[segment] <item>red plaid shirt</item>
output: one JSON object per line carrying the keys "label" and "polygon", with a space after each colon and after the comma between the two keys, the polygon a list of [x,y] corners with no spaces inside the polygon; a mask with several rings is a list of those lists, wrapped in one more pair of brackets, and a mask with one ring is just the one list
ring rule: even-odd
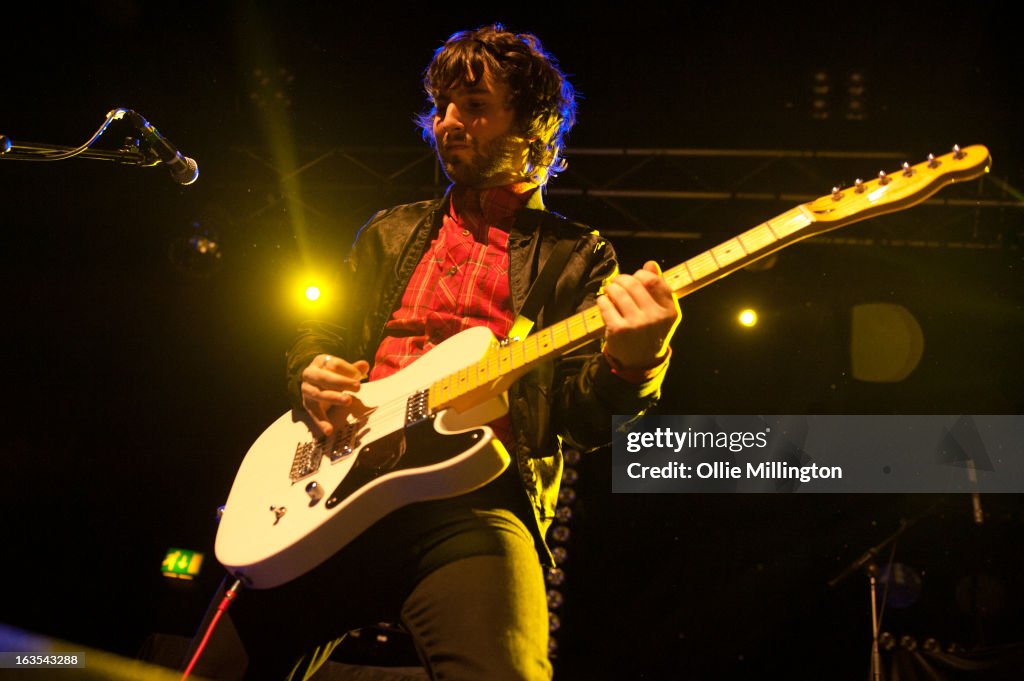
{"label": "red plaid shirt", "polygon": [[[482,190],[456,187],[452,192],[450,206],[438,233],[414,271],[398,307],[385,326],[385,336],[377,350],[370,380],[376,380],[394,374],[436,345],[461,331],[474,326],[487,326],[499,339],[506,336],[513,322],[508,273],[509,263],[508,247],[509,231],[519,210],[528,202],[536,187],[525,183]],[[501,440],[508,441],[509,425],[507,417],[492,424]]]}

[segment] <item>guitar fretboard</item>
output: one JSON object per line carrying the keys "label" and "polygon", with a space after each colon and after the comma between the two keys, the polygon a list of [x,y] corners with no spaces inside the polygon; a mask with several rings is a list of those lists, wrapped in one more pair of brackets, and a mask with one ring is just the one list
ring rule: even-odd
{"label": "guitar fretboard", "polygon": [[665,272],[663,276],[676,296],[682,297],[727,275],[734,271],[755,261],[804,236],[801,232],[815,221],[805,206],[798,206],[768,222],[763,223],[700,254]]}

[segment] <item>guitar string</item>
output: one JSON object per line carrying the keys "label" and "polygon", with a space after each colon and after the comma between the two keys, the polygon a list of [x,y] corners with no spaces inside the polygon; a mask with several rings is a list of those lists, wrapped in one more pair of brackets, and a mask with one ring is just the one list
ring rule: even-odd
{"label": "guitar string", "polygon": [[[375,408],[366,416],[365,423],[394,418],[407,410],[410,397],[416,392],[427,391],[428,400],[436,385],[438,394],[449,393],[440,403],[450,403],[452,399],[479,388],[485,383],[499,379],[510,371],[533,363],[573,343],[572,332],[582,326],[583,334],[578,339],[593,333],[588,327],[588,313],[593,313],[594,307],[569,317],[560,323],[528,337],[514,346],[488,352],[476,363],[432,382],[407,396],[390,400]],[[701,286],[728,273],[731,265],[751,255],[756,260],[769,254],[777,243],[801,231],[815,221],[803,210],[816,202],[810,202],[787,211],[744,232],[716,247],[699,254],[668,270],[664,275],[678,296],[682,294],[682,289],[691,285]],[[933,166],[931,162],[914,166],[911,175],[918,175]],[[469,383],[470,372],[475,373],[475,385],[467,389],[460,376],[465,372]],[[888,182],[877,180],[863,185],[862,190],[877,184],[884,187]],[[960,160],[954,155],[947,155],[936,161],[936,166],[953,158]],[[559,345],[558,330],[563,330],[566,340]],[[519,352],[520,366],[516,367],[514,350]],[[591,318],[591,322],[598,322],[598,328],[603,327],[603,321]],[[498,377],[491,376],[494,365],[498,370]],[[479,368],[484,367],[482,377]],[[502,370],[504,364],[510,369]]]}
{"label": "guitar string", "polygon": [[[461,396],[509,373],[501,367],[506,364],[510,369],[516,369],[548,356],[584,336],[603,327],[603,322],[591,307],[559,323],[530,336],[521,343],[489,353],[478,362],[471,364],[438,379],[407,395],[376,405],[363,421],[365,426],[383,420],[389,420],[407,411],[408,400],[415,393],[425,391],[429,394],[437,384],[439,393],[449,393],[448,399]],[[686,284],[695,281],[694,275],[685,272],[686,262],[663,273],[667,280]],[[459,375],[466,371],[466,381],[471,382],[470,373],[474,374],[475,384],[467,389]]]}
{"label": "guitar string", "polygon": [[[426,391],[430,408],[430,398],[436,385],[438,395],[448,392],[447,397],[441,397],[440,403],[450,403],[454,399],[502,377],[512,370],[527,366],[573,343],[572,332],[583,330],[580,339],[603,327],[603,320],[593,320],[594,307],[568,317],[560,323],[528,337],[521,343],[494,351],[488,351],[475,365],[470,365],[430,383],[411,394],[389,400],[374,408],[365,416],[364,425],[390,419],[407,412],[410,397],[417,392]],[[664,276],[678,295],[682,295],[682,289],[691,285],[702,286],[730,272],[730,266],[752,255],[756,260],[767,255],[778,242],[801,231],[815,221],[802,208],[809,208],[814,201],[789,210],[742,233],[718,246],[691,258],[665,272]],[[460,375],[466,373],[466,383],[471,383],[470,372],[475,373],[475,385],[467,388]],[[927,167],[932,168],[930,163],[914,166],[912,174],[919,174]],[[588,314],[592,314],[590,322],[598,322],[597,329],[591,330],[588,326]],[[559,344],[558,333],[561,329],[566,339]],[[888,183],[877,180],[862,188],[878,183],[883,186]],[[519,353],[520,365],[516,367],[516,349]],[[955,155],[947,155],[938,161],[944,162]],[[492,376],[492,367],[497,367],[497,377]]]}
{"label": "guitar string", "polygon": [[[429,397],[436,385],[444,403],[478,389],[510,372],[544,358],[602,328],[604,324],[595,307],[591,307],[535,334],[514,345],[489,352],[478,362],[465,366],[424,386],[410,394],[377,405],[362,419],[355,417],[355,426],[361,423],[364,427],[376,422],[390,420],[407,412],[409,399],[418,392],[426,391]],[[712,275],[751,252],[743,243],[743,236],[752,237],[756,232],[762,237],[769,233],[768,245],[779,241],[771,224],[766,222],[718,246],[719,255],[733,255],[736,245],[744,252],[740,256],[730,257],[726,263],[719,263],[713,248],[665,272],[663,276],[672,284],[674,289],[693,283]],[[775,220],[789,223],[793,216],[790,210]],[[794,226],[786,224],[793,231],[797,231],[803,226]],[[465,380],[459,376],[465,372]]]}
{"label": "guitar string", "polygon": [[528,337],[523,342],[490,351],[479,361],[463,367],[408,394],[371,407],[371,411],[362,419],[355,417],[357,424],[369,425],[373,422],[394,419],[397,415],[406,413],[409,399],[416,393],[424,391],[429,394],[437,385],[439,394],[448,393],[447,398],[442,397],[442,402],[448,402],[452,399],[480,389],[515,370],[547,357],[599,330],[604,326],[596,307],[592,307],[571,317]]}

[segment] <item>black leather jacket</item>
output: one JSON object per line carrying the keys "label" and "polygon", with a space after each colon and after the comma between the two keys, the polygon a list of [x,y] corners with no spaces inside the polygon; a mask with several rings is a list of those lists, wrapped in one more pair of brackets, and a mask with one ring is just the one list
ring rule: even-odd
{"label": "black leather jacket", "polygon": [[[663,372],[639,386],[615,376],[595,345],[554,362],[546,363],[520,379],[508,393],[514,441],[506,444],[537,523],[532,528],[542,556],[550,557],[543,538],[554,514],[563,464],[562,444],[584,452],[610,443],[612,414],[639,414],[657,402]],[[289,393],[296,408],[301,409],[301,372],[318,354],[327,353],[352,361],[362,358],[372,362],[386,323],[397,306],[413,272],[442,219],[446,198],[399,206],[376,214],[361,230],[347,262],[344,296],[345,313],[340,325],[317,322],[304,324],[299,337],[288,354]],[[604,282],[618,272],[613,247],[596,233],[551,212],[523,208],[517,216],[509,241],[511,301],[517,315],[530,288],[558,240],[571,239],[576,247],[536,320],[538,329],[592,306]]]}

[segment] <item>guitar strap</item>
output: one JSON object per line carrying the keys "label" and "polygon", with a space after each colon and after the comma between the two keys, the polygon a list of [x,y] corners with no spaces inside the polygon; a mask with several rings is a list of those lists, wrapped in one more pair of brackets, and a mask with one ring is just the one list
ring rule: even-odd
{"label": "guitar strap", "polygon": [[519,313],[515,319],[508,335],[510,339],[524,339],[532,329],[544,302],[552,293],[559,274],[563,272],[576,244],[570,240],[561,240],[555,247],[549,256],[542,270],[529,289],[526,299]]}

